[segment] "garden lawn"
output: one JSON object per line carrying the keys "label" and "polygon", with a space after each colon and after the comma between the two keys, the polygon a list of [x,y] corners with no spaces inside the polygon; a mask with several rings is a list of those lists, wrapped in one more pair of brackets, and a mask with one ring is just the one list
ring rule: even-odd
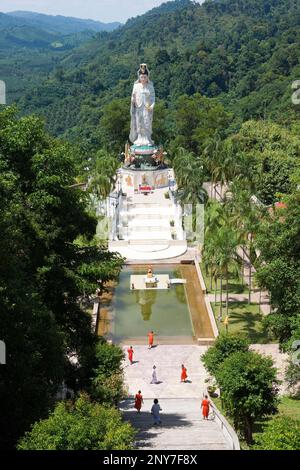
{"label": "garden lawn", "polygon": [[[253,436],[254,442],[256,437],[259,433],[263,432],[263,428],[266,423],[272,420],[276,418],[275,417],[280,415],[289,417],[300,421],[300,400],[295,399],[284,396],[280,398],[280,402],[278,408],[279,412],[277,415],[255,422]],[[219,410],[226,418],[233,428],[233,423],[231,419],[225,413],[222,407],[221,403],[221,399],[219,398],[213,398],[213,401]],[[251,450],[251,445],[250,448],[244,440],[240,440],[241,450]]]}
{"label": "garden lawn", "polygon": [[[249,292],[248,286],[246,284],[242,285],[242,279],[240,273],[238,278],[233,274],[232,269],[231,271],[229,267],[229,275],[228,292],[232,294],[233,293],[240,294]],[[212,289],[210,289],[211,283],[210,272],[206,273],[204,265],[200,262],[200,268],[206,285],[207,293],[215,293],[215,284],[213,279],[212,285]],[[224,295],[226,292],[226,280],[223,279],[223,289]],[[217,293],[221,292],[220,291],[220,279],[217,280]]]}
{"label": "garden lawn", "polygon": [[[253,344],[264,344],[277,342],[274,338],[269,335],[262,323],[263,315],[259,311],[259,305],[255,303],[248,304],[247,302],[229,302],[229,316],[228,333],[233,334],[237,334],[246,338]],[[220,333],[225,333],[226,330],[223,322],[219,322],[218,319],[220,305],[219,301],[217,304],[211,303],[213,309],[218,328]],[[227,313],[226,312],[225,303],[223,301],[223,321]]]}
{"label": "garden lawn", "polygon": [[300,399],[296,399],[290,398],[286,396],[282,396],[284,397],[281,397],[279,408],[279,412],[280,414],[300,421]]}

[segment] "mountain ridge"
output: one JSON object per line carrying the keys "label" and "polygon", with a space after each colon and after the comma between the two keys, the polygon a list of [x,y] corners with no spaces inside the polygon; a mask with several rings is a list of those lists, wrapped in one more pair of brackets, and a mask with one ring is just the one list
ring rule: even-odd
{"label": "mountain ridge", "polygon": [[96,32],[101,31],[111,31],[122,24],[118,22],[105,23],[100,21],[89,19],[85,19],[61,15],[49,15],[41,13],[28,11],[17,10],[12,12],[4,13],[9,17],[17,19],[24,22],[29,25],[35,26],[37,22],[42,29],[44,28],[60,34],[69,34],[83,31],[88,29]]}
{"label": "mountain ridge", "polygon": [[179,96],[199,93],[209,98],[218,99],[234,117],[236,129],[247,119],[264,119],[268,116],[283,125],[299,118],[299,109],[291,106],[291,83],[300,77],[300,62],[298,53],[300,46],[300,3],[295,0],[209,0],[201,5],[187,0],[168,2],[133,19],[128,20],[126,24],[111,32],[99,32],[89,41],[61,56],[53,71],[41,85],[27,88],[18,102],[23,112],[36,112],[46,117],[50,131],[57,135],[74,135],[80,133],[90,136],[99,122],[105,105],[115,99],[126,99],[130,96],[139,63],[147,61],[155,86],[157,97],[165,102],[167,107],[172,107]]}

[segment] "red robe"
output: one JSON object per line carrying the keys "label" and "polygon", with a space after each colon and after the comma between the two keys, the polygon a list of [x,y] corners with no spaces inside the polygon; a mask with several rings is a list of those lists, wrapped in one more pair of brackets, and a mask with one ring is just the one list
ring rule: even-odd
{"label": "red robe", "polygon": [[186,380],[188,376],[187,375],[187,369],[184,367],[182,367],[181,376],[181,381],[185,381]]}
{"label": "red robe", "polygon": [[209,412],[209,408],[210,404],[209,400],[203,399],[202,402],[201,407],[202,405],[202,411],[203,417],[208,418]]}
{"label": "red robe", "polygon": [[152,347],[154,339],[154,334],[152,333],[148,333],[148,338],[149,346],[151,345]]}
{"label": "red robe", "polygon": [[134,353],[133,349],[131,349],[129,348],[127,352],[128,352],[128,356],[131,363],[133,360],[133,351]]}
{"label": "red robe", "polygon": [[140,411],[142,404],[142,402],[143,398],[141,394],[136,394],[135,399],[135,403],[134,407],[139,411]]}

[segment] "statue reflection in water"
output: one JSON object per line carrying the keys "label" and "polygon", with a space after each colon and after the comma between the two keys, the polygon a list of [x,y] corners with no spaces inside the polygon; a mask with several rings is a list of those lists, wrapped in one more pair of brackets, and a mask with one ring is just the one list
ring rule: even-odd
{"label": "statue reflection in water", "polygon": [[136,303],[140,305],[141,309],[141,313],[144,321],[149,321],[152,313],[152,305],[155,304],[157,295],[157,291],[153,289],[149,290],[136,290],[135,293],[136,299]]}

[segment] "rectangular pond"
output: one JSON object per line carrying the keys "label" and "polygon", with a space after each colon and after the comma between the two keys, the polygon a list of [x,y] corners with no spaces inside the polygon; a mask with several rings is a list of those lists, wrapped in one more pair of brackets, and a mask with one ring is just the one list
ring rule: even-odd
{"label": "rectangular pond", "polygon": [[102,304],[100,308],[100,319],[98,323],[98,333],[102,334],[116,342],[146,343],[148,331],[153,330],[160,344],[193,344],[199,336],[204,337],[213,337],[212,330],[203,300],[201,306],[194,296],[200,294],[200,286],[195,276],[195,267],[180,265],[156,265],[153,269],[154,274],[168,274],[171,279],[176,278],[186,279],[186,284],[174,284],[168,289],[130,289],[130,278],[131,274],[146,275],[148,266],[128,266],[123,269],[119,277],[119,281],[114,290],[112,302],[108,306]]}

